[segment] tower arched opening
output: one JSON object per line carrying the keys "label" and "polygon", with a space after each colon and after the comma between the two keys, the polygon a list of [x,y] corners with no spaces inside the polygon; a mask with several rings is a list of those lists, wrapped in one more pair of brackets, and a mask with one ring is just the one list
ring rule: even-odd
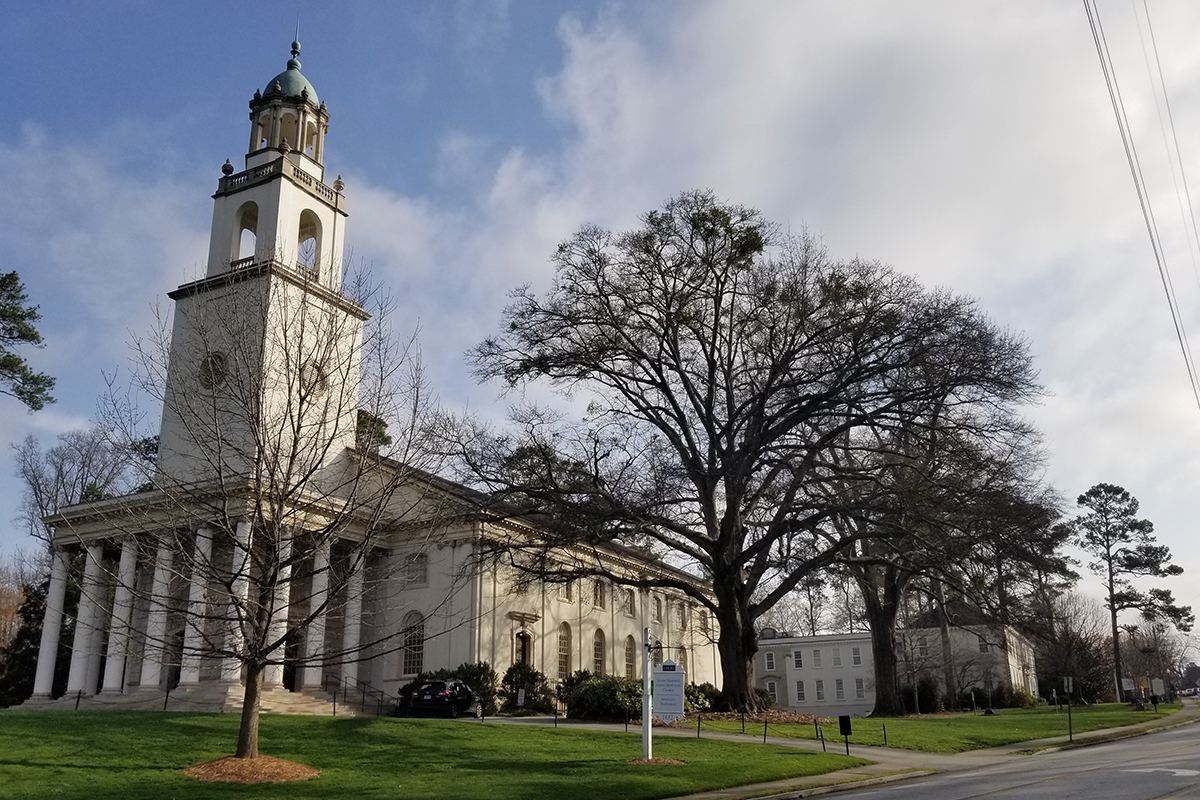
{"label": "tower arched opening", "polygon": [[239,208],[235,216],[234,235],[231,250],[231,261],[235,262],[254,257],[256,253],[257,230],[259,211],[257,204],[252,201],[248,201]]}
{"label": "tower arched opening", "polygon": [[319,218],[311,210],[305,209],[300,215],[298,230],[297,249],[297,267],[313,272],[315,276],[319,271],[319,258],[321,247],[321,226]]}

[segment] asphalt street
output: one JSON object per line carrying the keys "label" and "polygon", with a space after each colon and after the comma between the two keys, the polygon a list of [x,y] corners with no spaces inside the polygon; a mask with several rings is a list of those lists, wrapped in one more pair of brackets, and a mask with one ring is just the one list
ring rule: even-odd
{"label": "asphalt street", "polygon": [[1064,800],[1165,800],[1169,798],[1200,797],[1200,727],[1189,725],[1142,736],[1076,749],[1033,755],[1012,755],[992,765],[962,771],[942,773],[909,781],[840,792],[842,798],[877,798],[889,800],[963,800],[981,797],[997,800],[1021,798],[1054,798]]}

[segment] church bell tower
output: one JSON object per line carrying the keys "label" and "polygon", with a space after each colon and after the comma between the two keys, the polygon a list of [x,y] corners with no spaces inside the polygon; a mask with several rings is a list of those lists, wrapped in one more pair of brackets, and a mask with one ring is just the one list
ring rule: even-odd
{"label": "church bell tower", "polygon": [[303,452],[308,459],[326,463],[354,443],[362,325],[367,315],[341,292],[346,212],[341,177],[326,185],[323,161],[329,113],[300,69],[300,42],[294,41],[286,68],[255,92],[249,104],[250,137],[242,171],[226,160],[215,195],[209,250],[204,276],[169,293],[175,304],[159,449],[159,477],[165,482],[192,482],[260,472],[274,450]]}

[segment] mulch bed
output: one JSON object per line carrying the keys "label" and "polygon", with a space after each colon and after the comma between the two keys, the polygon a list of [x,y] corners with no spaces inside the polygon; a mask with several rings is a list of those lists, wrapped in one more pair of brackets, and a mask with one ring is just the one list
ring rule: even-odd
{"label": "mulch bed", "polygon": [[182,770],[183,774],[198,780],[216,782],[225,782],[241,784],[274,783],[308,780],[319,777],[320,771],[302,764],[266,756],[244,759],[229,756],[211,761],[193,765]]}

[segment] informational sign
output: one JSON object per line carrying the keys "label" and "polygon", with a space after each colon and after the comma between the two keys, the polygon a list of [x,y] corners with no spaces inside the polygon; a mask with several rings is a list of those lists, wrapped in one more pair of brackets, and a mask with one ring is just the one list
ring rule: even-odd
{"label": "informational sign", "polygon": [[1073,677],[1063,677],[1063,685],[1065,693],[1069,695],[1073,692]]}
{"label": "informational sign", "polygon": [[676,662],[668,660],[654,670],[653,699],[653,715],[667,723],[684,717],[685,673]]}
{"label": "informational sign", "polygon": [[1152,693],[1161,697],[1165,694],[1165,688],[1164,681],[1160,678],[1151,678],[1151,691]]}
{"label": "informational sign", "polygon": [[1124,691],[1129,692],[1133,692],[1135,689],[1135,683],[1132,679],[1128,678],[1123,678],[1122,683]]}

